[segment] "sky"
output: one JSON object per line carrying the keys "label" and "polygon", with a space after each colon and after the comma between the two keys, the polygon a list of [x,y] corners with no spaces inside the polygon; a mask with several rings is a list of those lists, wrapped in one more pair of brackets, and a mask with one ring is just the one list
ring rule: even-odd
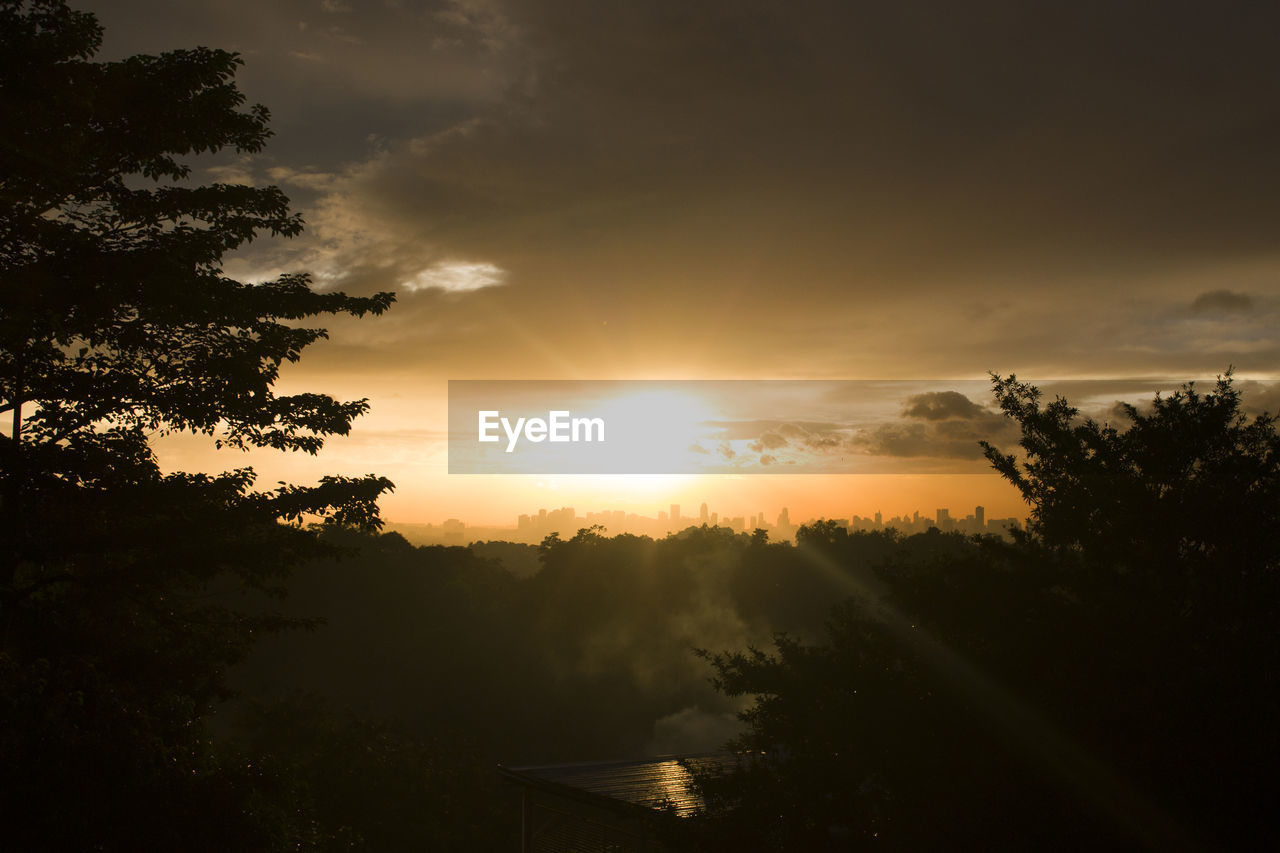
{"label": "sky", "polygon": [[[621,508],[652,515],[672,501],[738,515],[790,505],[793,518],[988,506],[988,517],[1026,512],[1014,492],[991,475],[557,478],[448,475],[445,458],[448,379],[983,379],[991,371],[1047,382],[1103,378],[1134,402],[1186,379],[1209,380],[1232,365],[1255,406],[1276,398],[1269,381],[1280,377],[1280,213],[1280,6],[1256,3],[1104,2],[640,2],[636,0],[252,0],[90,0],[106,32],[102,59],[204,44],[242,53],[241,90],[270,109],[275,136],[262,154],[198,162],[197,178],[283,186],[309,226],[302,238],[260,242],[228,261],[226,273],[250,281],[307,269],[321,289],[398,292],[398,304],[383,318],[327,322],[332,339],[309,350],[278,387],[370,399],[373,411],[314,460],[252,455],[264,482],[376,471],[398,483],[382,510],[391,521],[505,523],[537,507]],[[166,465],[204,470],[245,464],[193,438],[162,444]]]}

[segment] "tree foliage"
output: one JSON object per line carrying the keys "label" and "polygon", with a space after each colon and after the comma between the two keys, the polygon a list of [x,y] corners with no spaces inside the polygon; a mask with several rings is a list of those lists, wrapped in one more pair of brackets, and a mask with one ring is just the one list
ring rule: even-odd
{"label": "tree foliage", "polygon": [[1012,377],[994,377],[995,395],[1004,413],[1020,425],[1022,459],[983,442],[985,454],[997,471],[1017,487],[1031,508],[1031,533],[1047,547],[1074,552],[1111,568],[1139,574],[1148,591],[1180,596],[1185,607],[1234,609],[1276,599],[1275,581],[1280,562],[1280,444],[1275,417],[1265,413],[1247,418],[1229,370],[1208,393],[1198,393],[1193,383],[1166,397],[1157,394],[1147,411],[1126,403],[1117,406],[1118,425],[1085,418],[1062,397],[1043,405],[1039,390]]}
{"label": "tree foliage", "polygon": [[0,784],[15,817],[5,832],[12,849],[252,849],[270,838],[232,770],[212,750],[201,722],[227,693],[223,673],[261,633],[300,623],[277,614],[273,602],[292,567],[330,550],[304,525],[313,519],[377,529],[377,497],[392,486],[384,477],[327,477],[316,486],[255,491],[253,470],[243,467],[221,474],[162,473],[148,439],[181,430],[208,435],[220,446],[318,452],[327,436],[344,434],[369,404],[312,393],[276,395],[279,370],[327,333],[307,321],[325,314],[380,314],[394,299],[388,292],[363,297],[313,290],[305,274],[288,274],[260,283],[238,281],[223,273],[223,257],[260,236],[293,237],[303,226],[279,188],[193,183],[188,157],[222,151],[257,153],[270,135],[266,108],[246,105],[233,79],[241,60],[233,53],[201,47],[110,62],[92,61],[103,35],[93,15],[70,10],[59,0],[0,0],[0,361],[0,410],[10,427],[0,446],[0,535],[6,546],[0,558],[0,669],[5,699],[0,705]]}
{"label": "tree foliage", "polygon": [[250,284],[229,279],[221,270],[222,256],[263,234],[293,236],[303,227],[278,188],[221,184],[187,186],[190,168],[177,158],[227,148],[246,154],[260,150],[269,135],[266,108],[239,109],[244,99],[232,79],[240,58],[224,51],[199,48],[108,63],[87,62],[101,40],[91,18],[52,1],[26,5],[8,0],[4,4],[2,79],[3,113],[15,117],[0,152],[0,260],[4,292],[0,328],[4,405],[28,440],[53,447],[99,435],[104,424],[125,430],[191,430],[218,435],[221,443],[317,452],[325,435],[344,434],[368,402],[339,402],[319,393],[277,397],[271,390],[283,362],[297,361],[303,348],[326,335],[296,322],[316,315],[381,313],[392,301],[391,294],[357,297],[312,291],[305,275],[287,274],[269,282]]}
{"label": "tree foliage", "polygon": [[[1204,395],[1190,385],[1145,407],[1121,405],[1119,426],[1086,419],[1063,398],[1044,405],[1037,387],[993,376],[997,401],[1021,430],[1021,457],[984,446],[994,468],[1018,488],[1031,506],[1030,530],[1014,544],[927,535],[892,544],[857,597],[833,611],[825,635],[807,642],[779,635],[772,648],[708,654],[719,690],[755,700],[742,717],[749,729],[734,745],[751,759],[729,777],[701,780],[710,808],[693,835],[704,845],[757,850],[970,847],[986,849],[1238,846],[1265,831],[1277,788],[1268,770],[1280,756],[1274,721],[1280,713],[1276,578],[1280,520],[1275,419],[1266,414],[1247,418],[1229,373]],[[825,566],[850,566],[843,532],[827,524],[803,531],[802,548],[817,549]]]}

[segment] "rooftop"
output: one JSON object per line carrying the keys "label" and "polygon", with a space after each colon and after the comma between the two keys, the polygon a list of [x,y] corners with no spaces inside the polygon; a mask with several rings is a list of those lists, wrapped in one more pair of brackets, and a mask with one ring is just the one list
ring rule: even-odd
{"label": "rooftop", "polygon": [[592,799],[603,798],[651,809],[670,807],[681,817],[693,814],[703,807],[703,800],[692,787],[693,777],[688,769],[718,771],[735,762],[737,757],[728,753],[703,753],[690,755],[668,756],[623,761],[579,763],[509,768],[500,768],[504,775],[515,780],[566,795]]}

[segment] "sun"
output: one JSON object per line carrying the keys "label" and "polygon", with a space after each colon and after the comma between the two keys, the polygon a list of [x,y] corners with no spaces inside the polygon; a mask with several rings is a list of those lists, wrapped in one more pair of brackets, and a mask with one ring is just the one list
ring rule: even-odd
{"label": "sun", "polygon": [[651,471],[657,474],[696,470],[698,459],[694,445],[706,437],[707,422],[716,417],[716,412],[702,399],[692,392],[658,388],[630,391],[602,401],[603,415],[612,428],[621,433],[622,444],[632,456],[621,466],[627,470]]}

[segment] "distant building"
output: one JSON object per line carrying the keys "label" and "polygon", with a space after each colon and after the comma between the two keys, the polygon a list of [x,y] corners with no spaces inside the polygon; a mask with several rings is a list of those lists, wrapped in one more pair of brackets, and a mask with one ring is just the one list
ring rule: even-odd
{"label": "distant building", "polygon": [[465,530],[466,526],[464,522],[456,518],[445,519],[442,525],[442,539],[445,544],[458,545],[465,544]]}
{"label": "distant building", "polygon": [[1004,536],[1009,537],[1012,531],[1019,530],[1022,528],[1022,523],[1018,518],[1014,517],[999,519],[990,519],[987,524],[988,530],[992,533]]}

